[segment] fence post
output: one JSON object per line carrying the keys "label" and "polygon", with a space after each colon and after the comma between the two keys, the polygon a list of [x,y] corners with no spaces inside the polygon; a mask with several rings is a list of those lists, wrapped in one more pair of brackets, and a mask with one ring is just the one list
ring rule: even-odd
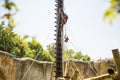
{"label": "fence post", "polygon": [[118,49],[116,49],[112,50],[112,51],[115,62],[117,70],[118,76],[118,80],[120,80],[120,54]]}

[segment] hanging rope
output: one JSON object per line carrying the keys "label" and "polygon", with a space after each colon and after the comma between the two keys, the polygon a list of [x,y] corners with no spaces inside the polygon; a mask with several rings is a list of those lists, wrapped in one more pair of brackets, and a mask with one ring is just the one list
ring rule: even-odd
{"label": "hanging rope", "polygon": [[75,62],[72,61],[72,62],[76,68],[77,70],[78,72],[79,70],[79,75],[81,79],[84,79],[82,75],[81,76],[82,73],[81,72],[76,65]]}
{"label": "hanging rope", "polygon": [[[69,34],[72,37],[69,39],[70,44],[72,45],[77,51],[81,51],[81,50],[79,50],[80,48],[79,49],[77,48],[79,46],[75,43],[75,41],[72,39],[72,41],[71,41],[71,38],[74,38],[73,35],[71,33],[70,29],[67,26],[66,29],[67,31],[64,32],[67,32],[68,30]],[[66,33],[67,34],[67,33]],[[74,42],[74,43],[73,43]],[[76,47],[77,46],[77,47]]]}
{"label": "hanging rope", "polygon": [[[34,59],[31,64],[26,71],[21,80],[25,80],[24,79],[30,70],[33,65],[35,61]],[[38,53],[35,58],[36,60],[37,58],[38,57],[40,53]]]}
{"label": "hanging rope", "polygon": [[[24,79],[30,70],[33,65],[35,61],[34,59],[26,71],[21,80],[25,80]],[[36,60],[37,58],[38,57],[40,53],[38,53],[35,57]],[[45,43],[48,39],[49,40],[48,38],[47,40],[48,36],[45,40]],[[41,52],[41,49],[40,50]]]}
{"label": "hanging rope", "polygon": [[93,72],[97,75],[95,76],[98,76],[98,74],[94,68],[92,67],[90,63],[88,63]]}
{"label": "hanging rope", "polygon": [[[65,71],[65,75],[68,75],[70,78],[70,75],[66,73],[70,72],[70,68],[72,71],[72,72],[77,71],[79,72],[79,75],[80,79],[83,79],[82,75],[80,74],[82,74],[79,70],[76,65],[73,61],[74,60],[71,60],[72,64],[73,65],[70,65],[70,61],[68,61],[68,64],[66,61],[66,67],[69,69],[66,70]],[[65,48],[66,48],[67,51],[67,43]],[[70,59],[75,59],[73,57]],[[75,68],[73,68],[74,65]],[[69,68],[68,67],[69,65]]]}

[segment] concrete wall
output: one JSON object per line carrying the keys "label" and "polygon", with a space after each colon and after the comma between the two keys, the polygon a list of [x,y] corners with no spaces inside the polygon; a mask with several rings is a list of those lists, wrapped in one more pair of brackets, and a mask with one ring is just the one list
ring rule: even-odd
{"label": "concrete wall", "polygon": [[[0,80],[54,80],[54,77],[52,76],[55,76],[54,71],[54,66],[52,62],[38,61],[28,58],[15,59],[10,56],[7,52],[0,51]],[[107,69],[110,68],[114,68],[115,70],[115,65],[113,61],[109,60],[101,60],[93,62],[94,61],[87,62],[86,60],[86,62],[75,60],[66,60],[68,61],[64,61],[64,73],[65,77],[66,75],[70,77],[73,77],[74,74],[77,70],[78,74],[78,78],[75,80],[82,80],[86,78],[92,77],[103,74],[107,73]]]}

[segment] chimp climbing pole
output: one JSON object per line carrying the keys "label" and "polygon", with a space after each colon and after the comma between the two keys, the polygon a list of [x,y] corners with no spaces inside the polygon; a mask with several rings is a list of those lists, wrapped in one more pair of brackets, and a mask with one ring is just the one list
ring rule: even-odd
{"label": "chimp climbing pole", "polygon": [[55,0],[56,4],[55,6],[58,8],[55,9],[56,11],[55,15],[56,14],[55,20],[56,19],[55,23],[57,24],[55,25],[56,29],[55,31],[56,31],[55,37],[56,35],[56,40],[55,38],[56,42],[56,48],[55,48],[56,50],[55,55],[56,53],[55,59],[56,57],[55,65],[56,63],[55,68],[56,69],[55,72],[56,75],[55,76],[56,78],[61,77],[63,77],[63,57],[62,59],[63,51],[62,47],[63,45],[63,29],[64,25],[67,21],[68,17],[64,12],[63,7],[63,0]]}

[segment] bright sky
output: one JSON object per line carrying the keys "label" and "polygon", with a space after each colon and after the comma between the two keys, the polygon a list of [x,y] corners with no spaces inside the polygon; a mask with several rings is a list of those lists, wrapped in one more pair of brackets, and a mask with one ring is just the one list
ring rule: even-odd
{"label": "bright sky", "polygon": [[[66,31],[67,34],[70,40],[67,44],[66,44],[68,48],[71,48],[76,51],[80,51],[84,54],[89,54],[87,55],[91,56],[92,60],[97,59],[103,58],[107,58],[112,57],[112,49],[116,49],[116,48],[120,49],[120,37],[118,36],[120,33],[120,25],[119,20],[120,22],[120,16],[118,16],[116,20],[115,19],[112,26],[103,20],[103,15],[105,11],[109,6],[108,1],[106,0],[64,0],[65,2],[65,12],[68,14],[69,18],[67,23],[65,27]],[[17,3],[19,10],[19,11],[15,17],[15,19],[17,22],[17,26],[15,30],[18,33],[22,35],[29,35],[30,37],[34,37],[33,36],[44,46],[48,45],[48,44],[56,42],[54,41],[55,35],[54,37],[55,31],[54,33],[55,27],[55,18],[54,20],[55,14],[54,15],[55,11],[55,0],[15,0],[16,4]]]}

